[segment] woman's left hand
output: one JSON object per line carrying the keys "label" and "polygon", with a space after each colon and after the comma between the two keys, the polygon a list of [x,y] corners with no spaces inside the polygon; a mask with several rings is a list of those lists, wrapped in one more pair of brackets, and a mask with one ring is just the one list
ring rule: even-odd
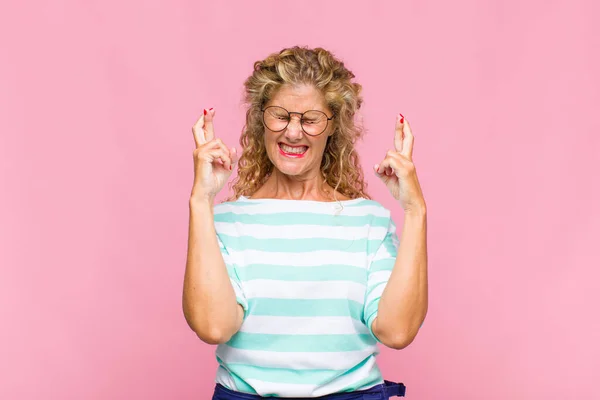
{"label": "woman's left hand", "polygon": [[405,212],[425,212],[426,206],[413,162],[412,158],[414,139],[410,126],[403,116],[399,114],[396,119],[396,123],[394,145],[394,149],[388,151],[383,161],[374,166],[375,173],[380,177],[390,191],[393,197],[399,201]]}

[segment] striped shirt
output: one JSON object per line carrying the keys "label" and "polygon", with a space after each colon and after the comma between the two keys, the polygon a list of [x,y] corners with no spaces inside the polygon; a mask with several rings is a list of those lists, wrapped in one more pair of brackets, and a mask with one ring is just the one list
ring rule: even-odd
{"label": "striped shirt", "polygon": [[399,240],[389,211],[377,202],[361,198],[339,202],[269,199],[251,199],[241,196],[237,201],[218,204],[214,208],[215,227],[222,254],[238,301],[245,311],[242,327],[228,342],[217,347],[216,356],[219,366],[215,381],[232,390],[264,396],[291,397],[316,397],[334,393],[366,389],[384,382],[374,357],[379,353],[376,337],[370,327],[377,314],[379,301],[394,266]]}

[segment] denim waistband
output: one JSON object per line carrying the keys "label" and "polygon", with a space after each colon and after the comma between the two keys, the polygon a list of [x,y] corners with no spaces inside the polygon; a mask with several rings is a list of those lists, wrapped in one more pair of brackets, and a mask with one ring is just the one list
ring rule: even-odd
{"label": "denim waistband", "polygon": [[404,384],[385,380],[384,383],[365,390],[351,392],[337,393],[318,397],[308,398],[292,398],[270,397],[263,397],[253,394],[234,391],[225,387],[220,384],[216,384],[214,394],[211,400],[257,400],[261,399],[278,400],[278,399],[285,400],[387,400],[391,397],[404,397],[406,389]]}

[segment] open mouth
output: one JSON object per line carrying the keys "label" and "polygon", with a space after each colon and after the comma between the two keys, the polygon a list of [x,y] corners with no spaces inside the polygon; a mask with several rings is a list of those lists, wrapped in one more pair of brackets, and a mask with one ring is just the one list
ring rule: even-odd
{"label": "open mouth", "polygon": [[296,158],[304,156],[308,149],[308,146],[290,146],[282,143],[278,143],[280,151],[284,156],[291,157],[296,157]]}

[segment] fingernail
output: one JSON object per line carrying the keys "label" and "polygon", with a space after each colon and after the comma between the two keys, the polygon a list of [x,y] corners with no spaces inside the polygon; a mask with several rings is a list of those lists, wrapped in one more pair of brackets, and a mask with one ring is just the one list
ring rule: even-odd
{"label": "fingernail", "polygon": [[403,123],[404,122],[404,118],[402,114],[400,112],[399,114],[401,118],[400,119],[400,123]]}
{"label": "fingernail", "polygon": [[214,108],[210,108],[209,111],[212,111],[213,109]]}
{"label": "fingernail", "polygon": [[205,108],[204,110],[204,115],[208,114],[207,113],[207,111]]}
{"label": "fingernail", "polygon": [[230,172],[231,171],[233,167],[232,166],[231,164],[229,167]]}

